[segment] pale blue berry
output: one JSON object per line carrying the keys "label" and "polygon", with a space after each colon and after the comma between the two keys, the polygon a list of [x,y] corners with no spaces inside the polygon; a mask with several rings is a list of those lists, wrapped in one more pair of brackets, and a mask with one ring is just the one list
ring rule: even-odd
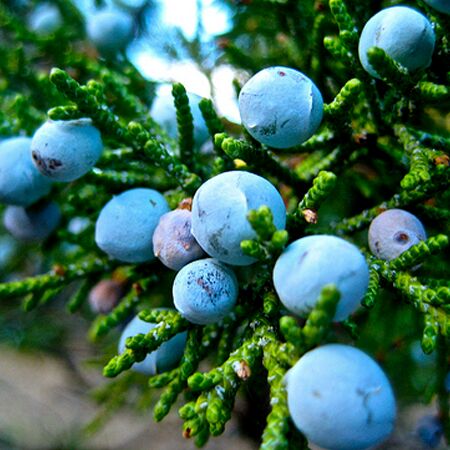
{"label": "pale blue berry", "polygon": [[[176,113],[176,109],[174,105],[174,99],[172,95],[172,85],[160,85],[157,89],[151,108],[150,113],[152,117],[167,133],[173,139],[177,138],[178,129]],[[188,92],[189,105],[193,117],[194,135],[194,141],[197,148],[200,148],[205,141],[209,138],[209,132],[198,105],[203,98],[193,93]]]}
{"label": "pale blue berry", "polygon": [[382,10],[371,18],[365,25],[360,36],[359,47],[359,57],[362,65],[366,71],[374,77],[379,78],[378,74],[369,63],[367,53],[371,47],[378,47],[382,49],[394,60],[410,71],[426,68],[430,65],[435,43],[435,35],[431,24],[425,16],[414,9],[404,6],[395,6]]}
{"label": "pale blue berry", "polygon": [[272,212],[274,225],[279,229],[283,229],[286,222],[286,210],[282,197],[273,185],[265,179],[252,173],[243,171],[233,171],[222,173],[206,181],[197,191],[193,199],[192,210],[192,233],[197,241],[207,254],[223,262],[233,265],[249,265],[257,260],[243,253],[240,246],[241,241],[255,238],[256,234],[247,219],[247,215],[250,210],[255,210],[264,205],[268,206]]}
{"label": "pale blue berry", "polygon": [[31,144],[31,155],[36,166],[42,174],[56,181],[63,181],[68,182],[79,178],[92,169],[101,155],[103,148],[100,132],[92,124],[91,118],[83,118],[78,120],[60,121],[47,120],[34,134]]}
{"label": "pale blue berry", "polygon": [[333,321],[340,321],[345,319],[356,310],[368,287],[369,271],[365,258],[356,246],[338,237],[329,235],[316,235],[302,238],[293,242],[285,249],[276,262],[273,272],[273,280],[275,289],[281,301],[290,312],[305,317],[314,307],[324,286],[328,284],[334,284],[340,292],[340,297]]}
{"label": "pale blue berry", "polygon": [[191,232],[191,212],[186,209],[176,209],[165,214],[161,217],[153,235],[153,245],[155,256],[166,266],[174,270],[179,270],[188,263],[204,256],[204,252],[195,239]]}
{"label": "pale blue berry", "polygon": [[59,223],[61,217],[60,210],[57,204],[53,202],[49,202],[42,205],[34,205],[27,208],[16,206],[8,206],[5,211],[3,219],[5,228],[9,231],[9,233],[17,239],[24,241],[40,241],[46,238],[55,230]]}
{"label": "pale blue berry", "polygon": [[[133,364],[132,370],[148,375],[155,375],[172,369],[178,364],[184,352],[187,337],[187,333],[183,332],[176,335],[162,344],[159,348],[147,355],[144,360]],[[127,325],[123,331],[120,339],[118,349],[119,353],[123,353],[126,349],[125,344],[127,338],[139,334],[147,334],[158,324],[148,323],[135,316]]]}
{"label": "pale blue berry", "polygon": [[134,32],[134,22],[132,16],[124,11],[116,9],[105,9],[92,14],[88,17],[87,26],[87,32],[88,38],[96,47],[100,53],[106,56],[111,56],[125,49],[133,38]]}
{"label": "pale blue berry", "polygon": [[62,26],[63,20],[60,12],[57,6],[49,3],[42,3],[35,6],[31,12],[28,17],[28,25],[30,29],[38,34],[43,36],[48,35],[53,33]]}
{"label": "pale blue berry", "polygon": [[181,269],[176,275],[173,286],[173,295],[174,305],[181,315],[192,323],[204,325],[218,322],[232,311],[236,303],[238,292],[238,284],[236,278],[232,269],[212,258],[208,258],[192,262]]}
{"label": "pale blue berry", "polygon": [[0,202],[10,205],[22,206],[27,207],[49,193],[51,186],[51,180],[41,175],[34,165],[30,155],[30,149],[31,139],[26,137],[14,137],[2,141],[0,144]]}
{"label": "pale blue berry", "polygon": [[300,359],[286,375],[288,406],[290,415],[295,425],[307,438],[310,442],[329,450],[363,450],[382,442],[392,432],[396,415],[396,408],[394,395],[388,379],[377,363],[366,354],[357,348],[338,344],[329,344],[315,349],[303,355]]}
{"label": "pale blue berry", "polygon": [[396,258],[412,246],[426,239],[426,232],[420,220],[412,214],[404,210],[398,209],[391,209],[383,212],[376,217],[370,224],[368,235],[369,246],[372,253],[378,258],[385,260],[391,260]]}
{"label": "pale blue berry", "polygon": [[427,4],[436,10],[442,13],[446,14],[450,14],[450,1],[448,0],[424,0]]}
{"label": "pale blue berry", "polygon": [[134,263],[150,261],[155,259],[152,241],[153,234],[161,216],[170,210],[164,197],[157,191],[145,188],[135,188],[124,192],[112,198],[102,209],[96,223],[95,234],[95,240],[98,246],[111,257],[120,261]]}
{"label": "pale blue berry", "polygon": [[281,149],[297,146],[305,141],[314,134],[321,122],[323,114],[323,100],[320,92],[312,80],[300,72],[291,68],[277,66],[264,69],[256,74],[243,86],[239,96],[239,109],[243,125],[252,136],[258,141],[269,146]]}

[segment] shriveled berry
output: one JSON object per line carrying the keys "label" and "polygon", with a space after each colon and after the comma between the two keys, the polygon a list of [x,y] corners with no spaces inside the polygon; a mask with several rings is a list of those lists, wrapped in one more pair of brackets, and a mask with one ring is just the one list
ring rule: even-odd
{"label": "shriveled berry", "polygon": [[174,270],[179,270],[188,263],[204,256],[204,252],[195,239],[191,232],[191,212],[186,209],[176,209],[165,214],[161,217],[153,235],[153,246],[155,256],[166,266]]}

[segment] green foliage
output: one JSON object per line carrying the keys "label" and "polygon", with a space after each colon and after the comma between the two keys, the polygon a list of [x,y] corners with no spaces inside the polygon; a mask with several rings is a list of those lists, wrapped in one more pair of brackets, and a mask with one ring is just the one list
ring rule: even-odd
{"label": "green foliage", "polygon": [[[0,259],[0,329],[9,319],[14,323],[26,323],[29,336],[19,342],[40,342],[45,349],[50,341],[57,347],[62,330],[43,326],[47,314],[60,306],[54,299],[64,297],[68,313],[80,312],[92,321],[90,333],[104,359],[112,357],[102,372],[108,377],[120,376],[96,394],[106,409],[86,430],[95,431],[112,412],[127,403],[127,393],[138,386],[143,403],[150,389],[163,388],[152,412],[156,421],[162,420],[176,404],[183,422],[183,435],[200,446],[223,432],[241,387],[262,381],[268,386],[271,407],[261,441],[262,450],[308,448],[289,419],[283,376],[306,351],[327,341],[351,341],[381,357],[401,399],[435,397],[448,439],[450,435],[448,392],[444,386],[448,366],[450,322],[450,297],[448,245],[449,223],[449,70],[448,19],[425,8],[439,36],[431,67],[412,75],[376,46],[369,51],[369,60],[382,79],[374,80],[360,67],[357,51],[360,30],[380,2],[257,0],[225,3],[234,10],[232,29],[218,39],[221,51],[216,63],[226,62],[245,72],[244,78],[271,64],[295,67],[314,79],[325,99],[324,120],[317,133],[298,147],[281,151],[257,143],[239,126],[220,118],[211,99],[202,99],[199,106],[210,135],[213,152],[203,154],[194,144],[193,106],[182,83],[172,84],[178,131],[177,140],[171,139],[149,110],[154,83],[145,79],[123,54],[111,60],[101,60],[85,41],[83,17],[71,1],[57,0],[66,25],[51,36],[39,36],[26,28],[23,11],[0,4],[0,137],[31,135],[48,117],[59,121],[89,116],[102,134],[106,149],[94,169],[73,184],[55,184],[49,196],[60,204],[63,218],[58,231],[41,246],[19,246],[5,264]],[[236,310],[218,324],[204,326],[192,325],[174,311],[155,308],[171,305],[170,286],[174,276],[157,262],[126,266],[107,259],[93,241],[94,223],[102,206],[115,194],[132,187],[149,187],[162,191],[172,207],[192,196],[204,180],[230,169],[244,169],[266,176],[280,190],[288,209],[287,230],[276,230],[270,209],[264,206],[247,215],[257,237],[241,242],[243,251],[258,261],[239,273],[240,293]],[[337,234],[357,244],[366,255],[370,271],[369,287],[359,311],[342,325],[331,322],[340,294],[333,285],[324,287],[313,311],[304,319],[295,318],[282,309],[270,278],[275,260],[288,243],[308,234]],[[392,208],[405,208],[417,214],[424,222],[430,237],[387,263],[366,254],[368,224],[381,212]],[[187,330],[188,336],[185,352],[177,368],[145,380],[128,369],[177,333]],[[86,296],[95,283],[118,269],[123,275],[125,291],[119,303],[107,314],[86,313]],[[116,329],[138,310],[140,319],[157,324],[148,334],[128,338],[125,352],[113,357],[106,338],[117,339]],[[424,353],[436,352],[435,384],[417,391],[416,371],[408,349],[420,338]],[[86,218],[88,226],[77,234],[67,225],[76,217]],[[44,261],[31,271],[26,263],[38,258]],[[21,280],[7,278],[10,273],[23,273]],[[398,3],[384,0],[383,7]],[[398,344],[399,353],[389,351]]]}

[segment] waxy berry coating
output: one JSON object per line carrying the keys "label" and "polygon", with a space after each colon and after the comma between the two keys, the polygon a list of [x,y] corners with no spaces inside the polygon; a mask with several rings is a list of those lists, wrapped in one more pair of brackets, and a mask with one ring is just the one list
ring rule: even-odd
{"label": "waxy berry coating", "polygon": [[435,43],[435,36],[431,24],[425,16],[414,9],[404,6],[396,6],[384,9],[372,17],[365,25],[360,36],[359,47],[359,57],[362,65],[366,71],[374,77],[380,77],[370,64],[367,57],[367,51],[372,47],[378,47],[382,49],[394,60],[399,63],[410,71],[426,68],[430,65]]}
{"label": "waxy berry coating", "polygon": [[450,1],[448,0],[424,0],[425,4],[426,3],[433,8],[438,11],[445,14],[450,14]]}
{"label": "waxy berry coating", "polygon": [[321,94],[317,87],[309,78],[299,71],[285,67],[277,66],[264,69],[253,76],[243,87],[239,95],[239,109],[243,125],[256,140],[271,147],[282,149],[297,146],[305,141],[314,134],[321,122],[323,114],[323,102]]}
{"label": "waxy berry coating", "polygon": [[63,20],[60,12],[57,6],[49,3],[44,3],[36,5],[30,13],[27,19],[28,25],[30,29],[40,35],[48,35],[54,32],[63,25]]}
{"label": "waxy berry coating", "polygon": [[[155,375],[172,369],[178,364],[184,352],[187,335],[185,331],[174,336],[170,339],[162,344],[158,349],[148,354],[144,360],[133,364],[132,370],[148,375]],[[158,325],[153,323],[148,323],[135,316],[127,325],[123,331],[119,342],[118,349],[119,353],[123,353],[126,348],[125,344],[127,338],[139,334],[147,334]]]}
{"label": "waxy berry coating", "polygon": [[38,129],[32,138],[31,147],[31,155],[36,166],[41,173],[53,180],[69,182],[79,178],[92,169],[101,155],[103,148],[100,132],[92,124],[91,119],[84,118],[76,120],[60,121],[49,120]]}
{"label": "waxy berry coating", "polygon": [[412,214],[404,210],[398,209],[391,209],[385,211],[377,216],[370,224],[368,236],[370,250],[376,257],[385,260],[391,260],[396,258],[412,246],[426,239],[426,232],[420,220]]}
{"label": "waxy berry coating", "polygon": [[102,209],[96,223],[95,240],[98,246],[111,257],[120,261],[134,263],[150,261],[155,259],[152,242],[153,234],[161,216],[170,210],[164,197],[158,192],[152,189],[142,188],[134,188],[126,191],[112,198]]}
{"label": "waxy berry coating", "polygon": [[186,209],[176,209],[165,214],[161,217],[153,235],[153,245],[155,256],[166,266],[174,270],[179,270],[188,263],[204,256],[204,252],[195,239],[191,232],[191,212]]}
{"label": "waxy berry coating", "polygon": [[8,206],[5,211],[3,219],[5,228],[9,231],[11,235],[20,240],[25,241],[38,241],[43,240],[49,236],[56,228],[60,221],[61,216],[59,206],[53,202],[49,202],[42,205],[38,205],[25,208],[17,206]]}
{"label": "waxy berry coating", "polygon": [[375,361],[359,349],[341,344],[328,344],[307,352],[286,374],[287,394],[289,412],[295,425],[312,443],[329,450],[363,450],[380,443],[392,432],[396,415],[395,397],[387,377]]}
{"label": "waxy berry coating", "polygon": [[282,197],[273,185],[265,179],[252,173],[243,171],[233,171],[222,173],[206,181],[197,191],[193,199],[192,210],[192,233],[199,244],[207,254],[223,262],[233,265],[248,265],[254,263],[255,259],[243,253],[240,246],[241,240],[255,239],[256,235],[246,217],[250,210],[257,210],[260,206],[265,205],[269,207],[273,216],[273,222],[277,229],[283,229],[286,222],[286,209]]}
{"label": "waxy berry coating", "polygon": [[191,322],[197,324],[208,324],[217,322],[222,319],[232,311],[236,302],[238,293],[238,284],[236,278],[232,269],[212,258],[208,258],[192,262],[181,269],[175,278],[173,286],[173,297],[175,306],[182,316]]}
{"label": "waxy berry coating", "polygon": [[31,139],[26,137],[15,137],[4,140],[0,144],[0,202],[9,205],[13,205],[27,207],[34,203],[39,199],[49,193],[51,186],[51,180],[44,176],[37,170],[32,161],[30,153],[30,149]]}
{"label": "waxy berry coating", "polygon": [[293,242],[285,249],[276,262],[273,272],[273,280],[276,291],[281,301],[288,310],[299,316],[306,316],[315,305],[324,286],[328,284],[335,284],[340,293],[340,297],[334,318],[335,322],[346,319],[359,306],[360,302],[368,287],[369,271],[365,258],[356,246],[336,236],[322,235],[303,237]]}

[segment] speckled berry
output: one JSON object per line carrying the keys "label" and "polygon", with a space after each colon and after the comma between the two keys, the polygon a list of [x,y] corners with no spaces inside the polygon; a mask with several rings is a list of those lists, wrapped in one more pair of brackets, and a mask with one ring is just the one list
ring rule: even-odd
{"label": "speckled berry", "polygon": [[323,102],[321,94],[317,87],[309,78],[299,71],[285,67],[277,66],[264,69],[256,74],[243,86],[239,96],[239,109],[243,125],[252,136],[258,141],[269,146],[281,149],[293,147],[302,143],[314,134],[321,122],[323,114]]}
{"label": "speckled berry", "polygon": [[49,193],[51,186],[51,180],[41,175],[32,162],[30,154],[30,149],[31,139],[26,137],[14,137],[2,141],[0,144],[0,202],[7,204],[26,207],[32,204]]}
{"label": "speckled berry", "polygon": [[125,49],[133,38],[134,32],[134,24],[133,17],[124,11],[118,9],[108,8],[89,15],[86,29],[88,38],[96,47],[100,53],[106,56],[111,56]]}
{"label": "speckled berry", "polygon": [[385,211],[377,216],[370,224],[368,235],[369,246],[372,253],[378,258],[385,260],[391,260],[396,258],[412,246],[426,239],[426,233],[424,227],[417,217],[406,211],[399,209],[391,209]]}
{"label": "speckled berry", "polygon": [[182,316],[191,322],[197,324],[208,324],[218,322],[232,311],[236,303],[238,292],[238,286],[236,278],[232,269],[212,258],[208,258],[192,262],[181,269],[175,278],[173,286],[173,298],[176,309],[180,312]]}
{"label": "speckled berry", "polygon": [[57,204],[52,202],[42,204],[34,205],[27,208],[16,206],[8,206],[5,211],[3,219],[5,228],[17,239],[24,241],[38,241],[46,239],[58,226],[61,217],[60,210]]}
{"label": "speckled berry", "polygon": [[[183,332],[176,335],[162,344],[159,348],[147,355],[143,361],[133,364],[132,370],[148,375],[155,375],[172,369],[178,364],[184,352],[187,337],[187,333]],[[126,349],[125,344],[127,338],[139,334],[146,334],[158,325],[143,321],[136,315],[127,325],[123,331],[118,346],[119,353],[123,353]]]}
{"label": "speckled berry", "polygon": [[395,398],[388,379],[377,363],[361,350],[349,346],[337,344],[329,344],[312,350],[304,355],[300,359],[286,375],[288,406],[290,415],[295,425],[307,438],[310,442],[329,450],[363,450],[382,442],[392,432],[396,415]]}
{"label": "speckled berry", "polygon": [[165,214],[161,217],[153,235],[153,246],[155,255],[165,266],[177,271],[190,262],[200,258],[204,256],[204,251],[198,244],[191,232],[191,212],[186,209],[176,209]]}
{"label": "speckled berry", "polygon": [[315,305],[324,286],[328,284],[335,284],[340,293],[340,297],[334,318],[335,322],[346,319],[359,306],[360,302],[368,287],[369,271],[365,258],[356,246],[336,236],[324,235],[317,235],[304,237],[293,242],[285,249],[276,262],[273,272],[273,280],[276,291],[281,301],[290,312],[303,317],[307,315]]}
{"label": "speckled berry", "polygon": [[426,68],[430,65],[435,43],[435,35],[431,24],[425,16],[416,10],[405,6],[395,6],[381,10],[365,24],[360,37],[359,46],[359,57],[362,65],[366,71],[374,77],[380,77],[369,63],[367,53],[371,47],[378,47],[382,49],[394,60],[399,63],[410,71]]}
{"label": "speckled berry", "polygon": [[152,242],[153,234],[161,216],[170,210],[164,197],[155,190],[143,188],[134,188],[126,191],[112,198],[102,209],[96,223],[95,234],[95,240],[98,246],[111,257],[120,261],[134,263],[150,261],[155,259]]}
{"label": "speckled berry", "polygon": [[112,311],[114,307],[118,304],[123,294],[123,284],[113,279],[105,279],[98,282],[90,291],[88,295],[88,301],[92,311],[95,313],[106,314]]}
{"label": "speckled berry", "polygon": [[254,263],[255,259],[243,253],[240,246],[241,240],[254,239],[256,235],[247,218],[248,211],[257,209],[264,204],[272,211],[274,224],[277,229],[283,229],[286,222],[286,210],[282,197],[273,185],[265,179],[255,174],[243,171],[232,171],[223,173],[206,181],[197,191],[193,199],[192,210],[192,233],[201,247],[205,250],[207,254],[223,262],[233,265],[248,265]]}
{"label": "speckled berry", "polygon": [[49,120],[36,131],[31,141],[31,155],[36,166],[41,173],[53,180],[69,182],[79,178],[92,169],[101,155],[103,148],[100,132],[92,124],[91,119],[83,118],[69,121],[57,121]]}

